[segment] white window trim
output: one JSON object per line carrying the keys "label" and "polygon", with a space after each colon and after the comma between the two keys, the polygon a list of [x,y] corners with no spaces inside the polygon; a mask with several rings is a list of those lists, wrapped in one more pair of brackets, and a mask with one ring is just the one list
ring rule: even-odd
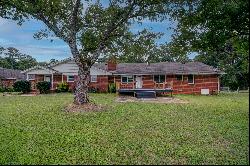
{"label": "white window trim", "polygon": [[[97,82],[97,75],[91,75],[90,78],[91,78],[91,82]],[[96,80],[92,80],[93,76],[95,76]]]}
{"label": "white window trim", "polygon": [[[194,84],[194,75],[192,75],[193,77],[193,82],[191,83],[187,82],[189,83],[187,84]],[[187,80],[188,82],[188,77],[187,76]],[[189,75],[188,74],[188,76],[189,76]]]}
{"label": "white window trim", "polygon": [[[159,82],[157,83],[155,80],[155,76],[162,76],[162,75],[153,75],[153,79],[155,83],[159,84],[162,84],[166,82],[166,75],[163,75],[164,77],[164,81],[163,82]],[[160,78],[161,77],[159,77],[159,78]],[[158,81],[159,81],[159,80],[158,79]]]}
{"label": "white window trim", "polygon": [[[134,78],[133,75],[123,75],[125,76],[121,76],[121,83],[125,83],[126,84],[134,82]],[[122,77],[127,77],[127,82],[123,82],[122,80]],[[133,81],[132,82],[128,82],[128,77],[132,77]]]}
{"label": "white window trim", "polygon": [[[183,81],[184,79],[183,75],[181,75],[181,80],[178,80],[176,76],[176,78],[177,81]],[[175,75],[177,76],[179,75]]]}
{"label": "white window trim", "polygon": [[73,75],[67,75],[67,82],[74,82],[74,80],[72,81],[69,80],[69,76],[75,76]]}

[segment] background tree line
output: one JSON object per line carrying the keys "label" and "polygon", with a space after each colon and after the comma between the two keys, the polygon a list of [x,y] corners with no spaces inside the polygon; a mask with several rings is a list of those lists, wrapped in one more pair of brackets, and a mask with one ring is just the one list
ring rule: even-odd
{"label": "background tree line", "polygon": [[0,47],[0,67],[10,69],[24,70],[32,67],[37,65],[46,66],[58,62],[58,60],[52,59],[48,62],[37,62],[37,60],[30,55],[24,54],[22,53],[17,49],[13,47],[9,47],[5,48],[1,46]]}

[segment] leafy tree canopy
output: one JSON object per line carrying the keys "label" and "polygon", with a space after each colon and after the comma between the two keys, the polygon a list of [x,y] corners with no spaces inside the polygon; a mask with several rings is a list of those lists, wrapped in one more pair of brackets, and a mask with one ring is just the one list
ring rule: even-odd
{"label": "leafy tree canopy", "polygon": [[173,52],[177,52],[181,50],[175,48],[182,47],[183,53],[192,52],[197,52],[198,56],[194,60],[200,61],[218,68],[225,71],[227,74],[223,76],[222,81],[223,85],[228,86],[234,89],[238,87],[245,87],[249,86],[249,43],[249,1],[243,0],[200,0],[183,2],[182,5],[178,5],[178,10],[173,10],[172,16],[177,22],[177,27],[174,34],[172,43],[175,45]]}
{"label": "leafy tree canopy", "polygon": [[38,64],[36,60],[32,56],[21,53],[20,52],[19,50],[13,47],[3,48],[5,47],[0,47],[0,67],[12,69],[24,70],[29,68]]}

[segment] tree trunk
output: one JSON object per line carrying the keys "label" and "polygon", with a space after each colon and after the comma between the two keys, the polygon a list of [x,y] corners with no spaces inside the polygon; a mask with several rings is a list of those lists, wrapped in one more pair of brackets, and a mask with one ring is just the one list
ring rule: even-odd
{"label": "tree trunk", "polygon": [[88,86],[90,78],[90,66],[86,65],[78,65],[79,69],[78,73],[78,77],[75,88],[74,97],[74,103],[78,105],[80,105],[85,104],[89,102],[88,91]]}
{"label": "tree trunk", "polygon": [[[68,43],[75,62],[79,68],[78,74],[78,78],[75,86],[74,97],[74,103],[78,105],[82,105],[87,103],[89,102],[88,89],[89,84],[90,80],[90,69],[93,64],[92,61],[93,61],[93,57],[92,59],[88,57],[88,53],[85,54],[87,55],[80,54],[77,48],[75,35],[69,42],[70,43]],[[97,52],[97,55],[99,55],[99,52]]]}

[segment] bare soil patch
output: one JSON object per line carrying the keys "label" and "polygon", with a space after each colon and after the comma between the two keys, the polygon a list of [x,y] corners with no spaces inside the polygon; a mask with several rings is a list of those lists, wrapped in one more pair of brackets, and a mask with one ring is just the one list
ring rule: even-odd
{"label": "bare soil patch", "polygon": [[173,103],[184,104],[188,103],[188,101],[180,99],[173,97],[165,97],[149,98],[138,98],[130,96],[120,96],[116,98],[116,102],[139,102],[156,103]]}
{"label": "bare soil patch", "polygon": [[81,105],[77,105],[73,103],[71,104],[70,104],[64,108],[64,111],[69,112],[99,112],[104,111],[108,108],[107,107],[103,105],[99,105],[92,103],[88,103]]}

